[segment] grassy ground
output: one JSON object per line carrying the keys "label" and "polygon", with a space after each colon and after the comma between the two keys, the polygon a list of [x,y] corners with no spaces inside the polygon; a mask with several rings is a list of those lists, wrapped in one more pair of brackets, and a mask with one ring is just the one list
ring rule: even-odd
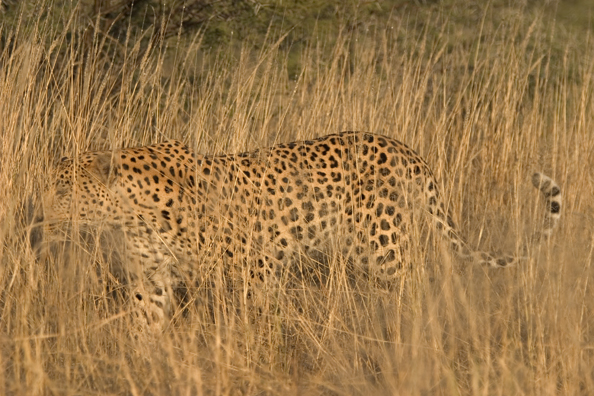
{"label": "grassy ground", "polygon": [[[478,10],[466,9],[474,19],[460,25],[446,8],[406,17],[394,15],[385,27],[362,31],[345,30],[331,38],[312,41],[300,50],[298,68],[274,38],[258,48],[204,50],[199,36],[163,53],[160,42],[146,54],[134,40],[122,51],[109,52],[110,44],[97,35],[70,41],[66,31],[34,23],[19,28],[0,56],[0,185],[0,393],[19,395],[128,394],[132,395],[269,394],[484,394],[583,395],[594,393],[594,302],[591,286],[594,236],[593,201],[594,54],[589,36],[559,32],[545,14],[535,15]],[[147,144],[171,138],[181,139],[203,153],[236,152],[290,140],[314,137],[347,129],[375,131],[403,140],[429,160],[455,214],[454,218],[473,247],[514,252],[540,223],[544,209],[529,181],[533,171],[543,171],[557,179],[564,192],[563,222],[550,242],[532,251],[520,267],[499,271],[473,268],[446,253],[422,224],[415,230],[414,269],[396,285],[349,285],[338,256],[331,261],[333,277],[325,284],[296,291],[261,327],[251,325],[240,307],[231,307],[220,289],[192,291],[195,298],[160,338],[138,338],[109,267],[119,259],[111,230],[104,231],[99,244],[91,237],[53,243],[30,227],[40,192],[51,183],[51,165],[60,158],[88,150]],[[46,248],[36,253],[29,241],[41,239]]]}

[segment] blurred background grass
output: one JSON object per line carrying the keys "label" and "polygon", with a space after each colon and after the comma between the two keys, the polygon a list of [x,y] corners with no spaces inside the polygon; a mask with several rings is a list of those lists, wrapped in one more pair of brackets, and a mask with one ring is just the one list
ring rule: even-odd
{"label": "blurred background grass", "polygon": [[[592,8],[588,1],[528,2],[490,1],[265,2],[224,0],[187,2],[71,1],[3,2],[0,36],[0,249],[0,394],[339,394],[591,394],[594,390],[592,267],[594,138]],[[52,240],[31,227],[40,194],[51,182],[53,164],[60,158],[91,150],[149,144],[177,137],[203,153],[237,152],[296,139],[316,137],[346,129],[377,131],[406,142],[429,161],[459,225],[472,246],[514,252],[539,225],[543,208],[529,182],[532,171],[544,171],[562,184],[565,200],[562,225],[551,242],[533,251],[520,268],[492,272],[453,261],[421,224],[415,231],[414,268],[398,285],[350,287],[340,256],[330,263],[337,274],[330,283],[302,288],[260,327],[250,325],[240,307],[233,306],[220,288],[191,290],[191,301],[159,339],[137,339],[113,267],[118,262],[118,235],[100,225],[90,234]]]}

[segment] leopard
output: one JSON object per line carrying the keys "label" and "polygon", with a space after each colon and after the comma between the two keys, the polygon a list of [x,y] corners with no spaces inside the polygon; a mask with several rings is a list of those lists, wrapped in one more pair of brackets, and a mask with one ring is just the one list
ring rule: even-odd
{"label": "leopard", "polygon": [[[227,276],[243,278],[246,300],[257,301],[268,291],[278,290],[306,257],[320,261],[329,254],[340,255],[344,263],[384,282],[394,281],[412,268],[411,246],[414,242],[413,223],[423,216],[454,254],[477,265],[500,268],[517,265],[523,257],[512,254],[497,254],[473,249],[458,230],[433,172],[425,160],[404,143],[387,136],[365,132],[346,131],[308,140],[295,141],[237,154],[201,155],[176,139],[141,147],[87,152],[73,158],[63,158],[57,165],[53,184],[44,195],[44,223],[49,224],[102,224],[122,230],[126,244],[125,263],[129,272],[133,298],[147,323],[160,330],[169,321],[175,306],[176,292],[201,273],[220,270]],[[531,240],[538,243],[549,238],[560,220],[562,197],[560,186],[543,172],[532,175],[532,183],[539,191],[545,205],[544,222]]]}

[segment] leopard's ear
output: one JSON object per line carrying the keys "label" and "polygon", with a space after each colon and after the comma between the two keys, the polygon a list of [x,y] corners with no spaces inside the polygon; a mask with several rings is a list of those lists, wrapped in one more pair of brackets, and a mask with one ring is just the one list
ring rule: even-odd
{"label": "leopard's ear", "polygon": [[87,171],[94,177],[107,186],[113,185],[121,173],[120,170],[120,164],[121,160],[117,154],[115,156],[113,152],[104,152],[96,154],[93,160],[86,166]]}

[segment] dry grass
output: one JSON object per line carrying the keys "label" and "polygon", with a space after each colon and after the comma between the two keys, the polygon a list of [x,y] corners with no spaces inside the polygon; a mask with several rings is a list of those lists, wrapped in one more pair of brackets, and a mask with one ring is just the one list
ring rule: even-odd
{"label": "dry grass", "polygon": [[[274,44],[232,55],[201,51],[199,38],[161,56],[158,50],[139,58],[134,42],[118,68],[100,47],[89,46],[84,58],[75,45],[58,54],[66,34],[33,27],[16,32],[14,45],[0,56],[0,184],[0,393],[15,395],[86,394],[175,395],[228,394],[496,394],[573,395],[594,393],[594,301],[592,287],[594,160],[593,45],[567,39],[561,52],[554,51],[546,22],[512,17],[502,25],[482,24],[481,36],[469,46],[456,40],[457,32],[439,31],[442,23],[437,16],[424,22],[439,33],[422,35],[397,19],[390,28],[362,35],[343,34],[331,45],[320,41],[302,54],[302,70],[297,80],[287,78],[286,59]],[[440,250],[432,234],[420,225],[414,248],[415,269],[396,286],[350,285],[339,258],[331,262],[331,275],[325,284],[296,291],[263,326],[250,326],[243,312],[221,296],[222,290],[195,290],[195,299],[159,339],[137,340],[116,281],[111,278],[109,231],[99,245],[90,237],[54,245],[37,255],[28,240],[41,237],[30,226],[40,192],[51,180],[50,166],[56,159],[88,150],[146,144],[178,137],[204,153],[235,152],[289,140],[314,137],[346,129],[380,132],[407,142],[427,159],[444,188],[458,224],[473,246],[514,251],[540,223],[543,207],[528,180],[533,171],[541,170],[557,179],[565,195],[562,223],[551,242],[532,252],[520,267],[499,272],[467,266]]]}

